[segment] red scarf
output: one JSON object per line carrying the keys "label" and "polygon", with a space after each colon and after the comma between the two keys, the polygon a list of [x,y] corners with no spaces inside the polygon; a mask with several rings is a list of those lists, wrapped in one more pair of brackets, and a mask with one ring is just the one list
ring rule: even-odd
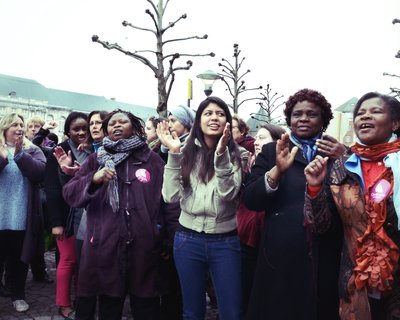
{"label": "red scarf", "polygon": [[[366,203],[365,207],[368,218],[368,225],[364,234],[357,239],[356,265],[354,269],[356,287],[360,289],[367,285],[371,289],[376,288],[382,293],[388,292],[392,290],[392,285],[394,280],[393,275],[394,270],[398,263],[400,252],[398,247],[387,234],[383,227],[387,215],[386,206],[387,198],[393,193],[393,172],[387,167],[373,182],[365,194]],[[400,138],[393,142],[370,146],[365,146],[358,144],[354,145],[351,149],[354,153],[363,158],[373,161],[382,161],[384,157],[391,153],[400,151]],[[376,183],[383,179],[390,183],[390,190],[384,199],[380,202],[376,202],[371,199],[371,192]]]}

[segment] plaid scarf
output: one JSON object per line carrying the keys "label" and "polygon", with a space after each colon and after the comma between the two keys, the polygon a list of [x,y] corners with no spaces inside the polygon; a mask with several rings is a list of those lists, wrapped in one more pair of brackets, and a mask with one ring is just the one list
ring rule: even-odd
{"label": "plaid scarf", "polygon": [[[137,136],[132,136],[131,138],[125,139],[121,139],[117,141],[113,141],[106,136],[103,140],[103,144],[98,150],[97,156],[97,160],[100,165],[100,169],[104,167],[109,168],[115,170],[117,166],[130,156],[134,150],[138,149],[146,145],[145,139],[141,137]],[[117,212],[119,205],[118,183],[116,174],[109,182],[108,188],[107,195],[108,200],[112,208],[113,212]]]}

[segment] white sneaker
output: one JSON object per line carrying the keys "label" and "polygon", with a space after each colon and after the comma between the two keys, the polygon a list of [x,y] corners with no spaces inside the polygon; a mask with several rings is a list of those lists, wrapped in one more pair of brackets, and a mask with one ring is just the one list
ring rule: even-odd
{"label": "white sneaker", "polygon": [[27,304],[25,300],[15,300],[14,302],[13,300],[13,305],[16,311],[19,312],[24,312],[28,310],[29,309],[29,305]]}

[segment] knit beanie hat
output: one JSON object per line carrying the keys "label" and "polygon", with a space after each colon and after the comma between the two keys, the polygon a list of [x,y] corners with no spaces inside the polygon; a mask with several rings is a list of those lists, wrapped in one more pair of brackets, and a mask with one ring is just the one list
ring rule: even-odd
{"label": "knit beanie hat", "polygon": [[174,107],[169,110],[171,115],[175,116],[178,121],[185,127],[190,130],[192,127],[194,122],[195,116],[195,112],[191,109],[183,105],[179,105],[176,107]]}

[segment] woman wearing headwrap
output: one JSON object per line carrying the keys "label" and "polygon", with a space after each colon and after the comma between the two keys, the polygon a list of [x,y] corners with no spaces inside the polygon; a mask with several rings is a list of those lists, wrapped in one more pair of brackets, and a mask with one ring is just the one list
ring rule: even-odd
{"label": "woman wearing headwrap", "polygon": [[[189,134],[194,122],[195,116],[195,112],[191,109],[187,107],[182,105],[178,105],[177,107],[174,107],[169,110],[168,122],[170,134],[174,134],[178,137],[181,142],[182,147],[184,143]],[[163,145],[161,145],[161,152],[168,154],[168,149]]]}
{"label": "woman wearing headwrap", "polygon": [[304,169],[308,184],[306,203],[306,217],[315,232],[322,234],[326,232],[339,215],[344,229],[344,244],[342,250],[341,270],[339,279],[340,307],[340,317],[344,320],[352,319],[373,320],[392,320],[400,318],[400,275],[399,271],[400,239],[400,147],[400,103],[396,98],[374,92],[369,92],[359,99],[353,111],[354,128],[357,138],[356,144],[336,161],[328,171],[326,159],[318,156]]}
{"label": "woman wearing headwrap", "polygon": [[79,268],[78,290],[79,304],[77,308],[76,319],[89,319],[88,315],[92,315],[95,304],[91,303],[85,304],[83,300],[96,301],[92,296],[99,296],[99,319],[121,319],[125,296],[130,294],[131,312],[133,317],[138,320],[145,319],[159,319],[159,297],[164,291],[164,279],[160,277],[159,262],[166,247],[171,244],[178,217],[176,209],[172,210],[162,201],[161,192],[163,177],[164,163],[161,158],[149,149],[145,141],[145,134],[142,120],[130,113],[118,109],[110,113],[103,121],[102,127],[106,136],[103,140],[103,146],[88,158],[74,177],[64,188],[64,198],[71,206],[87,207],[87,228]]}

